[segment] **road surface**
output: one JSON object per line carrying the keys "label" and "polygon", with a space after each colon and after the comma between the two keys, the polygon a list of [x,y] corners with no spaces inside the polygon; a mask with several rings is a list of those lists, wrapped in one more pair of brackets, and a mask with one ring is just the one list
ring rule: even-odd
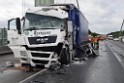
{"label": "road surface", "polygon": [[[29,76],[33,75],[34,71],[32,74],[31,72],[29,73],[23,71],[17,70],[7,70],[2,74],[0,74],[0,83],[17,83],[21,81],[21,83],[123,83],[124,81],[124,43],[122,43],[118,41],[107,40],[107,41],[100,42],[99,55],[98,57],[94,58],[89,58],[89,60],[87,61],[77,62],[73,62],[70,66],[65,68],[64,71],[64,73],[59,73],[56,71],[52,71],[48,70],[43,72],[39,74],[36,74],[35,77],[30,78]],[[0,56],[0,59],[4,61],[0,61],[0,64],[11,59],[12,60],[13,60],[12,55],[8,55],[4,56]],[[15,58],[14,61],[16,62]],[[8,58],[10,59],[5,59]],[[26,78],[29,77],[28,79]],[[25,78],[26,80],[23,79]]]}
{"label": "road surface", "polygon": [[[65,73],[59,74],[57,72],[53,71],[47,71],[40,74],[34,77],[29,80],[28,80],[23,83],[30,83],[34,81],[34,83],[123,83],[124,81],[124,68],[122,64],[124,64],[123,61],[124,53],[123,48],[124,50],[124,45],[123,43],[119,43],[114,41],[107,41],[103,42],[100,42],[99,56],[95,58],[91,58],[87,61],[83,61],[79,63],[77,62],[72,63],[69,67],[65,69]],[[119,54],[115,53],[118,52],[119,52]],[[120,58],[120,54],[121,56],[121,61]]]}
{"label": "road surface", "polygon": [[15,59],[13,54],[10,54],[6,55],[0,55],[0,83],[17,83],[32,75],[37,72],[26,72],[22,70],[19,70],[13,67],[7,67],[6,64],[8,61],[14,63],[20,63],[18,62],[20,61]]}
{"label": "road surface", "polygon": [[8,48],[10,47],[7,46],[3,46],[1,47],[0,45],[0,55],[4,54],[8,54],[13,52]]}

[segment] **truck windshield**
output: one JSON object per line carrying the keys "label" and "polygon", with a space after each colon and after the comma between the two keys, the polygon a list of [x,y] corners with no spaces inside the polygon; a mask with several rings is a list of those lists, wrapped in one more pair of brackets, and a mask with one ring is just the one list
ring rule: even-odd
{"label": "truck windshield", "polygon": [[64,19],[57,18],[55,17],[47,16],[39,15],[35,14],[27,13],[25,18],[24,29],[25,30],[32,30],[36,29],[34,30],[41,29],[46,29],[53,28],[51,29],[60,28],[64,26]]}

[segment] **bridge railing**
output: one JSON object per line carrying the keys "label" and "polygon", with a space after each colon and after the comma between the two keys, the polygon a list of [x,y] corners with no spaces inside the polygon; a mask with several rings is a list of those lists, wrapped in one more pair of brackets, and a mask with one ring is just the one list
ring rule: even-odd
{"label": "bridge railing", "polygon": [[7,45],[7,32],[6,28],[0,28],[0,55],[11,53],[12,53],[12,52]]}
{"label": "bridge railing", "polygon": [[7,44],[7,32],[5,28],[0,28],[0,48],[2,46],[6,46]]}

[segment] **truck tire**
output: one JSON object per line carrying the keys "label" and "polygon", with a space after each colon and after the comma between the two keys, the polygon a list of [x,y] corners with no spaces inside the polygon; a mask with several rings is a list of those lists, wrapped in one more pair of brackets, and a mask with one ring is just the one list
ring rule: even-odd
{"label": "truck tire", "polygon": [[61,65],[68,65],[70,62],[70,55],[69,48],[65,49],[67,48],[63,48],[62,50],[62,54],[60,56],[60,61]]}

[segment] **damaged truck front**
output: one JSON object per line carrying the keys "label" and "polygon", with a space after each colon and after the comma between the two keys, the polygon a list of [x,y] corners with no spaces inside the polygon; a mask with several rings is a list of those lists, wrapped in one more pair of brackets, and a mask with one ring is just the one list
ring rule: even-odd
{"label": "damaged truck front", "polygon": [[[22,65],[29,65],[33,67],[35,67],[39,65],[44,65],[42,66],[48,67],[52,64],[57,63],[62,64],[60,65],[66,64],[66,65],[70,63],[72,60],[72,58],[77,57],[78,54],[80,49],[82,46],[86,46],[88,43],[88,23],[86,19],[80,11],[72,4],[68,4],[64,5],[60,4],[61,5],[57,4],[58,5],[53,5],[38,7],[28,9],[26,13],[24,18],[22,19],[23,23],[22,25],[19,18],[15,18],[8,21],[8,45],[12,50],[16,58],[19,58]],[[15,28],[13,28],[14,26],[15,23]]]}

